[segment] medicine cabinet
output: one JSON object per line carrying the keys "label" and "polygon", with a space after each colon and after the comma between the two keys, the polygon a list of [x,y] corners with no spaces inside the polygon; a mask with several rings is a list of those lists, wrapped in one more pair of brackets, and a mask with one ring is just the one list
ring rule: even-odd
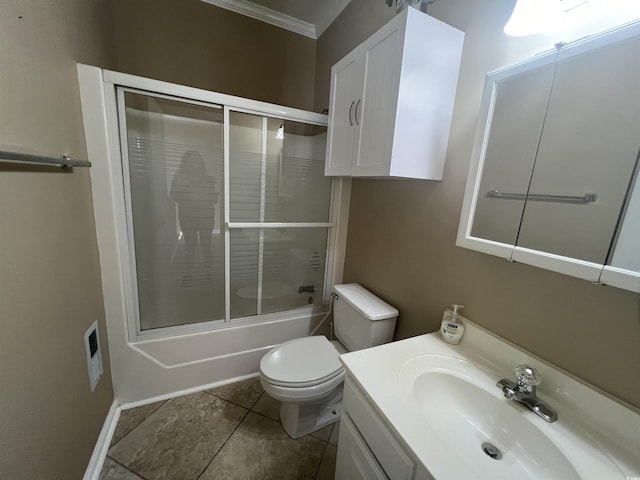
{"label": "medicine cabinet", "polygon": [[637,178],[640,146],[640,21],[568,45],[558,44],[554,50],[487,75],[456,245],[592,281],[640,292],[640,182]]}

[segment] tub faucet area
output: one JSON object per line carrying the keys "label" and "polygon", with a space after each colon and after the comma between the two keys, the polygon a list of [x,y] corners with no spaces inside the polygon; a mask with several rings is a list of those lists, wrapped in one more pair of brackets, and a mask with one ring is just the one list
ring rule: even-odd
{"label": "tub faucet area", "polygon": [[536,394],[536,386],[540,384],[541,378],[536,369],[526,365],[517,365],[516,370],[517,383],[505,378],[498,381],[496,385],[500,388],[507,399],[512,399],[523,404],[528,408],[547,422],[551,423],[557,420],[557,413],[540,400],[538,398]]}

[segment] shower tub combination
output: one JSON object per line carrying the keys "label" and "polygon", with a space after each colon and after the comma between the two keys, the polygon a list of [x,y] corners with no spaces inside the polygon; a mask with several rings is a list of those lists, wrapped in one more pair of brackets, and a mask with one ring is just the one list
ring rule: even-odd
{"label": "shower tub combination", "polygon": [[272,345],[313,332],[329,308],[328,286],[341,278],[341,266],[334,252],[344,250],[345,228],[349,189],[348,181],[324,177],[327,116],[105,70],[78,64],[86,139],[93,166],[91,176],[114,385],[120,403],[138,402],[254,375],[261,357]]}

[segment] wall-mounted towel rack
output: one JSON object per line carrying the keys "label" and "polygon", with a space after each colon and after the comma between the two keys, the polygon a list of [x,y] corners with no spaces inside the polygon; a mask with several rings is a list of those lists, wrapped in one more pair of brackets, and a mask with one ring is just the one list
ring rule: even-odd
{"label": "wall-mounted towel rack", "polygon": [[66,155],[62,155],[59,157],[51,157],[36,155],[7,151],[0,151],[0,161],[28,163],[35,164],[57,165],[62,168],[77,167],[90,167],[92,163],[88,161],[75,160]]}
{"label": "wall-mounted towel rack", "polygon": [[491,190],[487,192],[487,197],[510,199],[525,199],[537,201],[544,201],[566,203],[570,203],[585,204],[595,202],[599,196],[595,193],[587,193],[581,196],[560,195],[542,194],[531,194],[509,193],[501,192],[497,190]]}

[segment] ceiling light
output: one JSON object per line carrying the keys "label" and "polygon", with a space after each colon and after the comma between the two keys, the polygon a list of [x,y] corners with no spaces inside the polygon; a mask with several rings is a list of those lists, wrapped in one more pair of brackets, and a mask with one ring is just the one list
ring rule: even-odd
{"label": "ceiling light", "polygon": [[560,4],[560,0],[517,0],[515,7],[511,16],[504,28],[504,32],[510,36],[524,36],[533,35],[548,31],[556,25],[561,17],[563,10]]}

